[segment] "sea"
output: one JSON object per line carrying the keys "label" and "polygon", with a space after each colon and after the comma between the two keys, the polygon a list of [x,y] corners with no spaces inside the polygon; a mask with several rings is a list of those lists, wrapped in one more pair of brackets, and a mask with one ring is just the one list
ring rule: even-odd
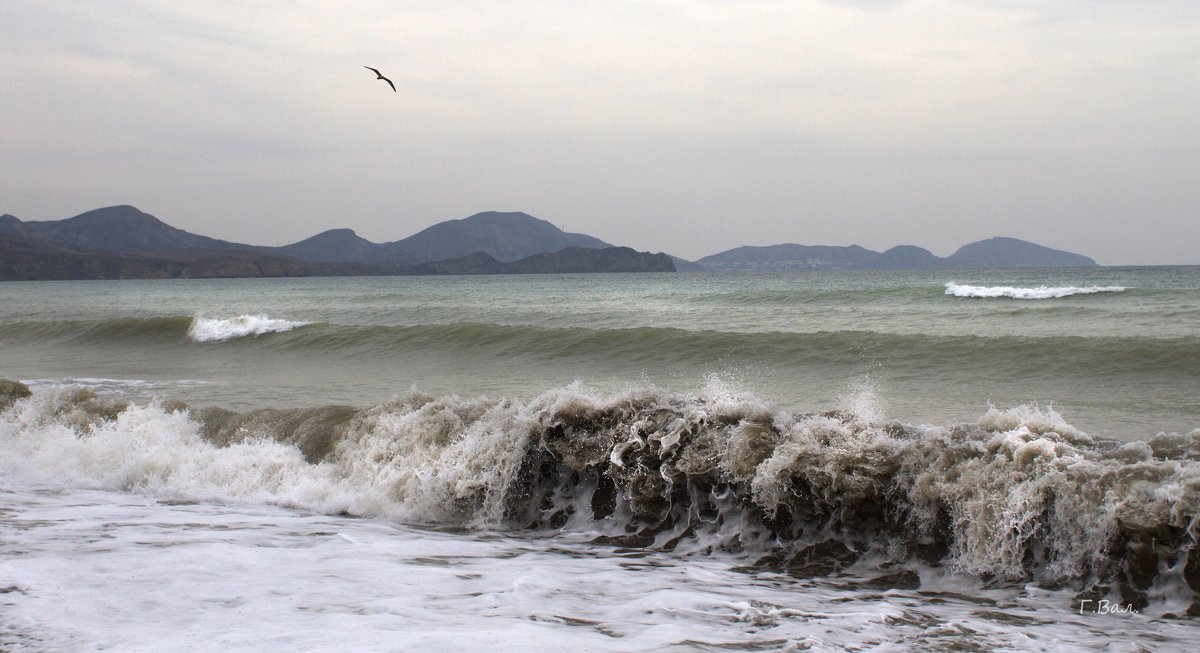
{"label": "sea", "polygon": [[1073,269],[731,272],[633,274],[0,282],[0,651],[21,651],[1198,651],[1200,644],[1200,266]]}

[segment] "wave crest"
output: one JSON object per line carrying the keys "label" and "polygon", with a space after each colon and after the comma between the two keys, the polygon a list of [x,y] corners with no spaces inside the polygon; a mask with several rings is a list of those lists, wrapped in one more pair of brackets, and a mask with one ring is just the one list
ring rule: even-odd
{"label": "wave crest", "polygon": [[996,286],[979,286],[947,282],[945,286],[945,295],[966,298],[1007,298],[1032,300],[1061,298],[1076,295],[1087,294],[1124,292],[1127,288],[1119,286],[1096,286],[1080,287],[1070,286],[1052,287],[1048,286],[1028,287]]}
{"label": "wave crest", "polygon": [[241,413],[169,403],[141,406],[105,401],[86,389],[10,388],[0,423],[0,474],[42,474],[55,479],[203,499],[264,501],[326,512],[388,517],[408,522],[604,533],[596,542],[702,554],[718,550],[750,559],[747,569],[825,575],[870,557],[901,563],[911,560],[942,564],[960,573],[1078,588],[1143,606],[1169,586],[1200,601],[1200,431],[1131,443],[1097,442],[1051,410],[1027,406],[990,410],[975,422],[946,426],[909,425],[844,409],[796,415],[714,382],[695,396],[642,387],[605,397],[572,385],[528,400],[434,397],[414,391],[368,409],[334,406]]}
{"label": "wave crest", "polygon": [[285,332],[311,323],[308,322],[273,319],[265,315],[243,315],[227,319],[207,318],[197,315],[193,319],[188,331],[188,337],[197,342],[221,341],[248,336],[256,336],[270,333]]}

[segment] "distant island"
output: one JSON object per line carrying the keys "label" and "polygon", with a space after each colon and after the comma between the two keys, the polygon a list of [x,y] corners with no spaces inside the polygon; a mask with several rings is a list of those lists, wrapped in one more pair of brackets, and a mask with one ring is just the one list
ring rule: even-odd
{"label": "distant island", "polygon": [[526,274],[620,272],[672,272],[682,270],[913,269],[1096,266],[1091,258],[1012,238],[994,238],[966,245],[944,259],[913,245],[898,246],[881,253],[859,247],[784,245],[735,248],[691,262],[659,252],[655,254],[617,247],[589,235],[564,232],[548,222],[520,212],[484,212],[463,219],[443,221],[401,240],[377,244],[362,238],[349,229],[332,229],[287,246],[271,247],[235,243],[186,232],[130,205],[100,208],[64,220],[24,221],[7,214],[0,216],[0,280],[34,280],[478,274]]}
{"label": "distant island", "polygon": [[743,270],[858,269],[960,269],[1046,267],[1090,267],[1098,265],[1092,258],[1013,238],[995,237],[965,245],[947,258],[939,257],[922,248],[910,245],[897,246],[881,253],[855,245],[844,247],[788,244],[760,247],[744,246],[699,259],[696,263],[710,269]]}

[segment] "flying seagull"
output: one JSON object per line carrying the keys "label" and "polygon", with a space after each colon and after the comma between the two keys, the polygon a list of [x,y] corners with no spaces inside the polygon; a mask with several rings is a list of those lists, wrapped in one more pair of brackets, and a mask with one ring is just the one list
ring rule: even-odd
{"label": "flying seagull", "polygon": [[368,66],[363,67],[372,71],[377,75],[377,79],[381,79],[387,82],[391,86],[393,91],[396,92],[395,84],[389,79],[382,75],[379,70]]}

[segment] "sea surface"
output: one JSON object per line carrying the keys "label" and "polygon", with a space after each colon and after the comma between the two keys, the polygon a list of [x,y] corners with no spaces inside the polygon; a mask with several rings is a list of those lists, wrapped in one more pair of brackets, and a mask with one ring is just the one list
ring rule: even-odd
{"label": "sea surface", "polygon": [[725,273],[42,282],[0,284],[0,458],[0,650],[388,650],[775,651],[1200,650],[1200,267],[958,271]]}

